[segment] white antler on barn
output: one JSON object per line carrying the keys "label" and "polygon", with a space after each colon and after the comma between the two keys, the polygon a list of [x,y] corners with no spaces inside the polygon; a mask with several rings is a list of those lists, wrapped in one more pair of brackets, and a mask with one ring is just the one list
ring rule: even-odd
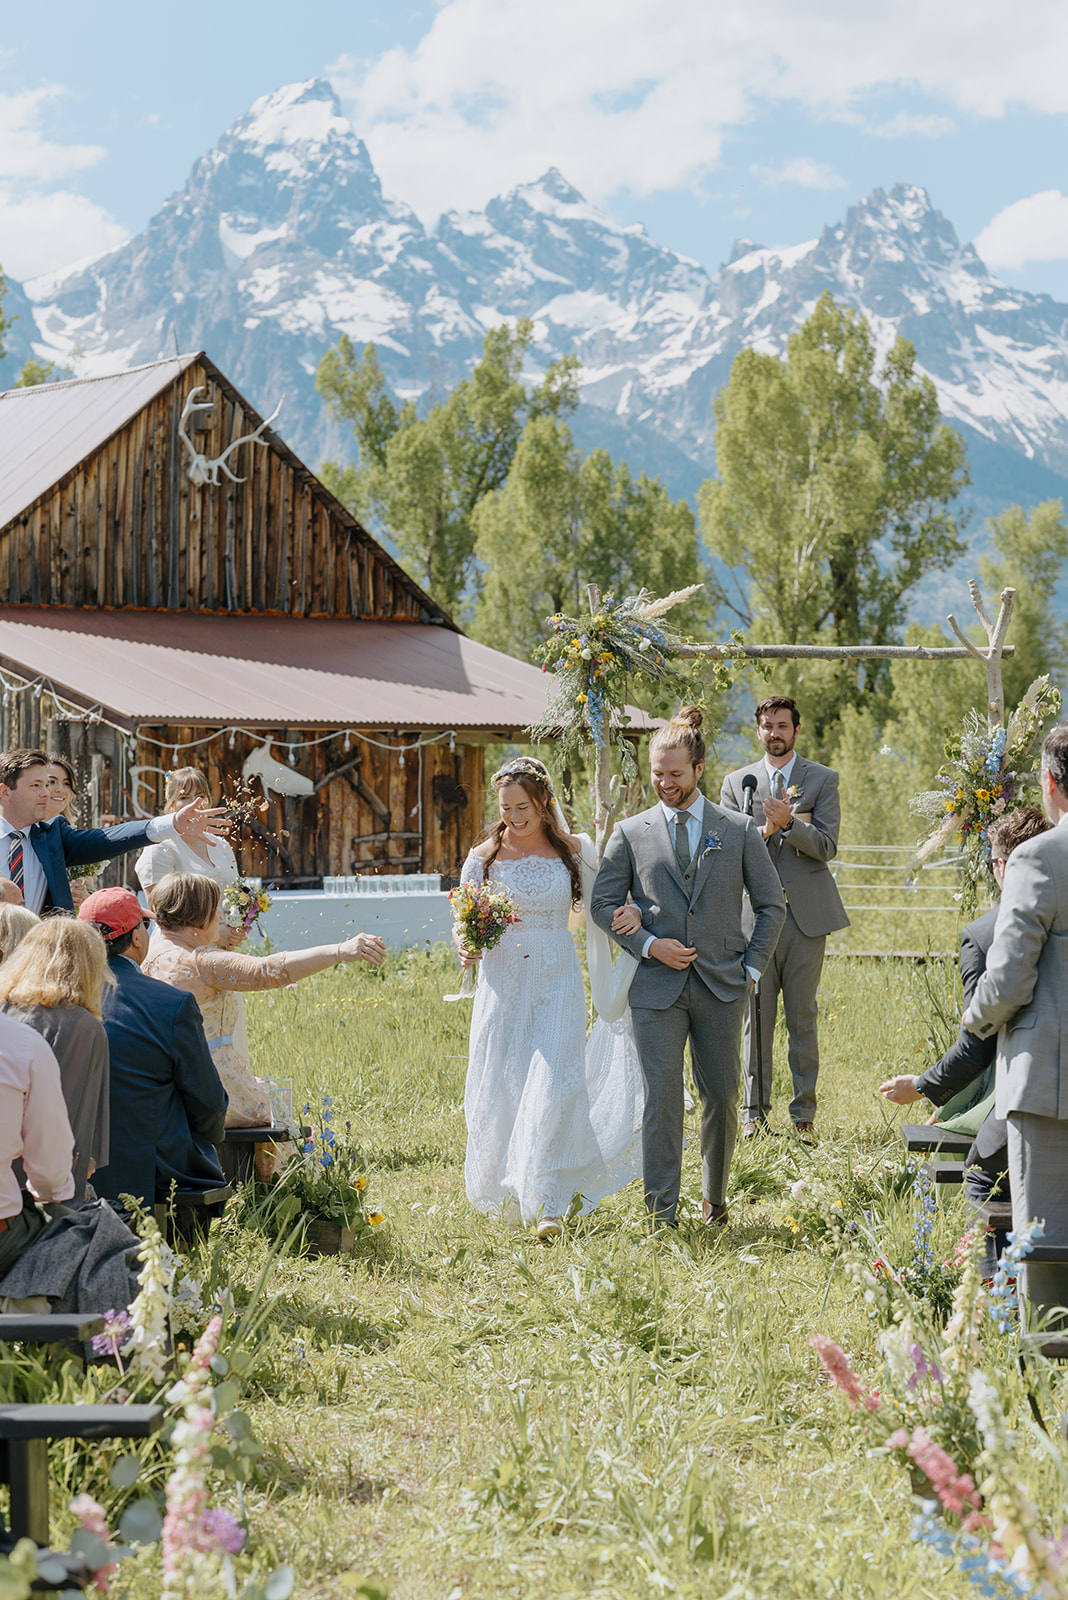
{"label": "white antler on barn", "polygon": [[314,793],[315,786],[312,780],[281,763],[273,756],[271,742],[269,741],[254,749],[244,761],[242,772],[246,782],[258,777],[266,796],[269,791],[289,797],[301,797]]}
{"label": "white antler on barn", "polygon": [[190,392],[185,402],[178,426],[178,432],[192,459],[187,474],[191,482],[197,485],[219,485],[221,472],[234,483],[245,482],[244,478],[236,476],[227,465],[228,458],[244,443],[266,445],[267,441],[259,437],[278,417],[284,401],[284,395],[272,415],[260,424],[254,432],[234,440],[218,457],[210,459],[196,449],[186,430],[186,423],[195,412],[213,409],[213,401],[198,402],[194,398],[206,386],[196,386]]}

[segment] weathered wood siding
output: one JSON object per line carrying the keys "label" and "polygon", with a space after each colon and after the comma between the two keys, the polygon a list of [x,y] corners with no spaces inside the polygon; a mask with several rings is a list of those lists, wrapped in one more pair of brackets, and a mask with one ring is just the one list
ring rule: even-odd
{"label": "weathered wood siding", "polygon": [[186,427],[196,448],[209,459],[217,459],[233,440],[253,432],[258,422],[212,363],[200,359],[91,456],[0,533],[0,590],[4,603],[85,607],[113,607],[414,620],[427,618],[429,604],[399,566],[329,496],[297,458],[268,433],[266,444],[243,445],[227,463],[241,482],[199,486],[188,480],[189,454],[177,431],[184,403],[193,387],[207,388],[198,398],[214,402],[205,432]]}
{"label": "weathered wood siding", "polygon": [[[286,798],[271,794],[259,820],[282,846],[283,854],[246,835],[239,848],[239,865],[245,874],[288,880],[366,873],[437,872],[453,880],[483,825],[483,751],[481,746],[439,744],[403,751],[416,735],[403,734],[386,749],[386,738],[376,733],[377,744],[357,737],[346,751],[342,735],[297,752],[296,769],[319,786],[314,796]],[[175,765],[196,765],[207,775],[214,796],[239,795],[242,763],[257,742],[244,735],[217,734],[194,749],[159,748],[152,739],[176,740],[179,745],[205,736],[204,728],[172,726],[140,729],[135,764],[142,769],[138,793],[125,795],[125,813],[131,815],[134,800],[153,813],[163,810],[165,775]],[[277,760],[286,761],[285,743],[321,738],[321,729],[279,728],[272,752]],[[253,782],[252,796],[263,799],[258,782]]]}

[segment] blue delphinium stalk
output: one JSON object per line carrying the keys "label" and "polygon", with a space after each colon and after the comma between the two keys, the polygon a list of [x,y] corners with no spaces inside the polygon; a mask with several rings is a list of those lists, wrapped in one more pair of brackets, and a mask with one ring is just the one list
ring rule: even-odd
{"label": "blue delphinium stalk", "polygon": [[1033,1584],[1024,1574],[1016,1572],[1003,1561],[983,1549],[978,1539],[972,1534],[962,1533],[954,1537],[937,1515],[935,1501],[924,1502],[923,1511],[914,1517],[911,1534],[913,1540],[928,1545],[946,1560],[954,1561],[970,1582],[981,1594],[999,1600],[1021,1600],[1035,1592]]}
{"label": "blue delphinium stalk", "polygon": [[914,1225],[912,1269],[918,1280],[925,1284],[930,1273],[933,1263],[932,1234],[936,1202],[930,1175],[926,1167],[919,1167],[912,1186],[921,1203]]}
{"label": "blue delphinium stalk", "polygon": [[1014,1230],[1007,1235],[1007,1246],[999,1260],[993,1281],[988,1292],[991,1303],[988,1309],[1000,1332],[1007,1333],[1015,1329],[1019,1302],[1017,1294],[1016,1279],[1020,1265],[1044,1232],[1043,1224],[1035,1221],[1018,1231]]}

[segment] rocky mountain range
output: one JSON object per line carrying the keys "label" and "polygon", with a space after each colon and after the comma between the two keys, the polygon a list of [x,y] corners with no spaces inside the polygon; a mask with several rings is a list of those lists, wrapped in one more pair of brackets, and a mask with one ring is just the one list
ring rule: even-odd
{"label": "rocky mountain range", "polygon": [[18,314],[0,371],[2,387],[32,350],[87,376],[202,347],[265,414],[286,395],[279,429],[310,464],[347,450],[314,392],[315,366],[342,332],[359,345],[374,341],[390,383],[400,397],[441,394],[473,367],[487,327],[525,313],[536,320],[536,362],[573,350],[584,363],[584,403],[575,429],[582,444],[603,443],[637,468],[660,474],[676,494],[691,494],[714,464],[713,397],[745,344],[778,353],[824,289],[866,313],[882,351],[902,332],[937,385],[943,412],[967,437],[973,476],[972,506],[982,514],[1068,492],[1068,306],[1000,284],[919,187],[903,184],[874,192],[813,241],[775,250],[744,239],[718,274],[654,242],[640,225],[621,226],[584,199],[555,168],[475,212],[447,213],[429,230],[403,201],[385,196],[367,149],[345,118],[330,84],[315,80],[262,96],[194,166],[185,187],[166,201],[139,236],[91,263],[11,289],[6,312]]}

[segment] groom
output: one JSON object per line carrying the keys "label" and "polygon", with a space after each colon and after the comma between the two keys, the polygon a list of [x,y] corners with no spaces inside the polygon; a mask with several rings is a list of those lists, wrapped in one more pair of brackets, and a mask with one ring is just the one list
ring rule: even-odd
{"label": "groom", "polygon": [[[748,821],[706,800],[697,789],[706,757],[699,710],[688,707],[655,734],[650,748],[652,783],[660,804],[616,825],[592,890],[591,913],[598,926],[611,933],[614,912],[631,896],[643,919],[636,935],[612,935],[640,964],[629,989],[633,1029],[644,1078],[643,1167],[646,1205],[652,1228],[675,1226],[680,1187],[684,1113],[683,1053],[689,1038],[693,1072],[701,1103],[703,1218],[708,1225],[727,1222],[726,1185],[737,1132],[741,1027],[750,986],[765,968],[786,915],[780,882],[760,834]],[[747,891],[756,922],[748,941],[742,929],[743,891]]]}

